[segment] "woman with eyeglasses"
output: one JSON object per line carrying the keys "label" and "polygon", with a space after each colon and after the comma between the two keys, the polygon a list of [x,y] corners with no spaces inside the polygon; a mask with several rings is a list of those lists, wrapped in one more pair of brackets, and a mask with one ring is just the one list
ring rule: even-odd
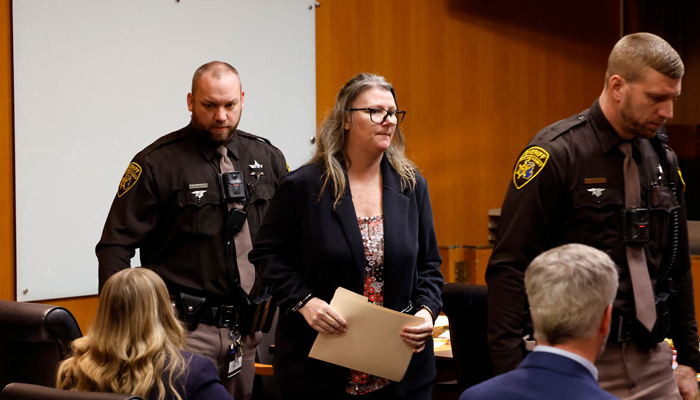
{"label": "woman with eyeglasses", "polygon": [[[256,239],[250,259],[261,272],[280,308],[276,337],[274,372],[284,399],[430,399],[435,371],[432,337],[434,319],[442,307],[440,295],[443,282],[430,202],[426,181],[405,154],[405,141],[399,126],[406,113],[398,108],[394,88],[382,76],[360,73],[349,80],[338,94],[333,111],[323,124],[318,135],[315,154],[308,164],[287,175],[278,188]],[[308,354],[317,335],[343,335],[348,324],[329,304],[338,286],[366,296],[373,303],[390,309],[413,313],[425,321],[417,326],[406,326],[398,335],[413,348],[414,354],[403,380],[396,382],[309,358]]]}
{"label": "woman with eyeglasses", "polygon": [[186,331],[175,314],[165,283],[155,272],[145,268],[124,269],[108,279],[103,288],[94,322],[86,336],[75,340],[72,345],[74,355],[60,364],[57,375],[57,387],[61,389],[91,392],[107,392],[137,395],[145,400],[185,400],[190,399],[213,400],[228,400],[232,399],[222,384],[214,364],[207,358],[184,351]]}

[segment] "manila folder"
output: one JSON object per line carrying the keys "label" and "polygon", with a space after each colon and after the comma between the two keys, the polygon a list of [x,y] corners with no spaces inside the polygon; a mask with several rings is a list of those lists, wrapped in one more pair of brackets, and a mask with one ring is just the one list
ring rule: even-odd
{"label": "manila folder", "polygon": [[398,382],[402,380],[413,354],[413,348],[401,338],[400,333],[403,327],[409,325],[420,325],[425,321],[421,318],[402,313],[369,303],[367,298],[343,288],[338,288],[329,305],[347,321],[347,328],[345,334],[325,334],[319,333],[309,354],[310,357]]}

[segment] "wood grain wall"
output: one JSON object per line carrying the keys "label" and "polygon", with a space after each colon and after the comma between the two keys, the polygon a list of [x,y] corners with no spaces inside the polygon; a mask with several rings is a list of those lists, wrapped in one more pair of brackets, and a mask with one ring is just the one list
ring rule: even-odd
{"label": "wood grain wall", "polygon": [[607,0],[576,2],[547,1],[525,2],[514,0],[470,1],[462,0],[420,0],[408,2],[400,0],[323,0],[317,12],[317,111],[320,118],[327,115],[341,86],[357,71],[382,74],[396,87],[399,107],[408,113],[402,126],[407,138],[409,155],[418,165],[429,184],[438,239],[441,245],[482,245],[488,243],[487,210],[501,206],[517,156],[530,139],[541,128],[589,107],[602,90],[607,57],[619,34],[619,3]]}
{"label": "wood grain wall", "polygon": [[[487,243],[487,209],[500,207],[518,154],[536,132],[547,125],[589,107],[601,91],[607,55],[618,36],[618,1],[594,0],[583,2],[496,0],[485,1],[467,0],[322,0],[316,16],[317,51],[317,103],[319,119],[332,107],[338,89],[355,73],[365,71],[384,75],[397,89],[400,108],[409,111],[403,126],[409,145],[409,154],[427,178],[430,187],[438,239],[440,245],[479,245]],[[0,175],[3,188],[0,193],[0,298],[14,300],[14,232],[12,136],[11,79],[11,0],[0,0]],[[94,314],[96,298],[88,297],[48,302],[64,304],[78,317],[82,327],[86,327]]]}
{"label": "wood grain wall", "polygon": [[0,299],[9,300],[15,300],[15,243],[14,220],[14,175],[13,142],[12,76],[11,0],[0,0]]}

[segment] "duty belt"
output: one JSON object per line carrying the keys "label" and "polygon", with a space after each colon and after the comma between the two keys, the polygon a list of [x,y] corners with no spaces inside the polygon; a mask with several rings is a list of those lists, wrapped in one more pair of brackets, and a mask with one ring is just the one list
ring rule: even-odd
{"label": "duty belt", "polygon": [[621,315],[613,315],[611,320],[611,324],[608,339],[608,343],[623,342],[627,341],[631,338],[633,326],[635,319],[627,317],[627,319]]}
{"label": "duty belt", "polygon": [[199,323],[221,327],[230,327],[235,326],[238,322],[238,314],[241,310],[231,305],[212,305],[210,300],[207,300],[207,298],[180,292],[178,296],[171,296],[173,301],[173,305],[178,311],[178,316],[185,324],[188,330],[195,331]]}
{"label": "duty belt", "polygon": [[236,328],[244,335],[258,331],[269,332],[276,313],[277,308],[272,296],[267,290],[267,288],[263,288],[262,294],[251,300],[246,297],[248,304],[244,306],[236,306],[217,303],[219,299],[212,300],[207,298],[181,292],[177,295],[171,295],[173,306],[177,308],[179,318],[184,322],[188,330],[195,331],[199,323],[221,327]]}
{"label": "duty belt", "polygon": [[631,341],[635,342],[640,349],[651,348],[658,343],[664,340],[666,336],[666,328],[662,334],[658,332],[659,319],[652,332],[647,331],[634,317],[628,316],[624,316],[614,313],[611,320],[611,326],[608,338],[608,343],[617,343]]}
{"label": "duty belt", "polygon": [[238,314],[233,306],[229,305],[221,305],[215,306],[207,307],[200,320],[200,323],[222,327],[231,327],[237,325]]}

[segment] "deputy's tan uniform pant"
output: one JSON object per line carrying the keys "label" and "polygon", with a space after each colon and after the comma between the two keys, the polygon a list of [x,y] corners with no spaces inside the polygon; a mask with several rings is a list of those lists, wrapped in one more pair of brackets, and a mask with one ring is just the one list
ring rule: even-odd
{"label": "deputy's tan uniform pant", "polygon": [[599,372],[599,385],[605,390],[623,400],[654,400],[658,399],[671,400],[682,400],[674,376],[672,366],[672,351],[665,341],[658,344],[647,353],[642,352],[634,343],[628,341],[617,343],[608,343],[602,355],[598,357],[595,364]]}
{"label": "deputy's tan uniform pant", "polygon": [[255,372],[255,357],[256,349],[262,338],[261,331],[251,335],[244,335],[241,339],[243,347],[243,356],[241,372],[229,379],[228,374],[228,365],[225,360],[229,350],[229,339],[230,329],[213,326],[199,323],[196,330],[188,332],[187,343],[187,351],[204,356],[212,360],[217,368],[222,382],[234,399],[239,400],[249,400],[251,397]]}

